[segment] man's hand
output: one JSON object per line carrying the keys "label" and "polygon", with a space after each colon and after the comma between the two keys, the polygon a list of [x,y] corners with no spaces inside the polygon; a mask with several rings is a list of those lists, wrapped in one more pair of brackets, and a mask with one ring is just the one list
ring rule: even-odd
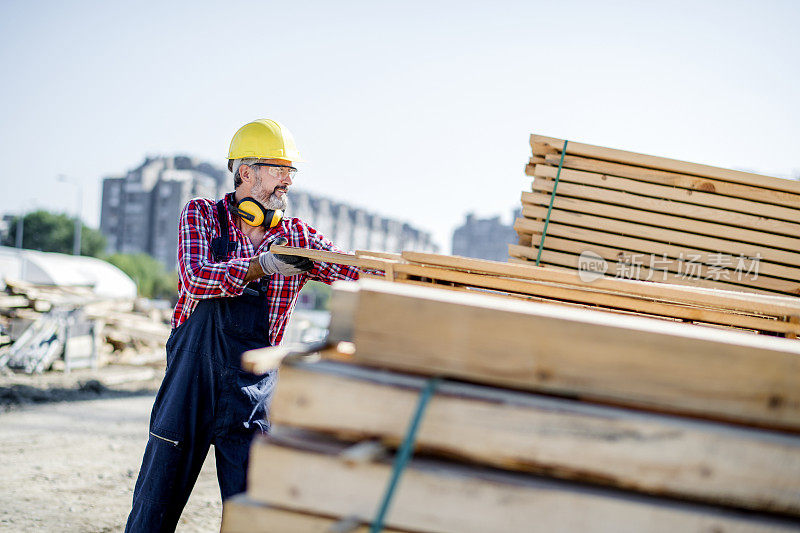
{"label": "man's hand", "polygon": [[[309,271],[313,266],[313,262],[307,258],[282,254],[274,254],[268,251],[259,254],[258,261],[265,275],[280,274],[284,276],[294,276]],[[285,245],[288,242],[286,238],[281,237],[271,244]]]}

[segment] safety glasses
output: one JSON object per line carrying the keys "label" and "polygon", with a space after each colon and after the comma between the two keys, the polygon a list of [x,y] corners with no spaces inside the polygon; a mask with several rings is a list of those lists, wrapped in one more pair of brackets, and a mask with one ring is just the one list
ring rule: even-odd
{"label": "safety glasses", "polygon": [[252,166],[261,166],[270,167],[274,169],[269,172],[275,177],[287,178],[293,179],[297,172],[297,168],[291,166],[271,164],[265,163],[253,163]]}

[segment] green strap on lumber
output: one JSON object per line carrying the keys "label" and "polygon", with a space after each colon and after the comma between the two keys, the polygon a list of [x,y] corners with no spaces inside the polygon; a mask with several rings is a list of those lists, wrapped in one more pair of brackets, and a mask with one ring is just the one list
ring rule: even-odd
{"label": "green strap on lumber", "polygon": [[385,517],[387,513],[397,485],[404,469],[412,455],[418,427],[430,399],[439,383],[440,378],[429,378],[421,391],[416,410],[411,420],[403,441],[396,455],[390,479],[377,514],[370,528],[370,533],[378,533],[383,530]]}
{"label": "green strap on lumber", "polygon": [[547,213],[545,220],[538,251],[536,262],[536,266],[539,266],[543,249],[545,239],[553,206],[557,188],[559,182],[561,170],[562,170],[564,159],[566,152],[568,141],[565,139],[559,165]]}

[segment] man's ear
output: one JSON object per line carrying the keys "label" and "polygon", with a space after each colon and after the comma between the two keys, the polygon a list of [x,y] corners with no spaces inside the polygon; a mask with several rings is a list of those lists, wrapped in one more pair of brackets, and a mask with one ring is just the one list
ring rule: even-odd
{"label": "man's ear", "polygon": [[251,166],[243,163],[239,167],[238,172],[242,182],[249,182],[252,177],[252,170],[253,170]]}

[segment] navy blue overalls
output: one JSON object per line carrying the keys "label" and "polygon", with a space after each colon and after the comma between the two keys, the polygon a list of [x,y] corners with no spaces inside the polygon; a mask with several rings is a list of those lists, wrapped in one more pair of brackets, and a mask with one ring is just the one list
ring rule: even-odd
{"label": "navy blue overalls", "polygon": [[[132,510],[127,521],[126,532],[174,531],[211,444],[215,446],[216,466],[222,499],[244,491],[249,448],[254,432],[268,432],[267,412],[277,377],[276,371],[257,376],[241,370],[240,357],[245,350],[269,346],[266,289],[267,279],[249,284],[240,297],[221,297],[201,300],[186,321],[172,331],[166,346],[167,370],[155,400],[150,421],[150,434],[134,493]],[[211,243],[215,262],[226,261],[237,243],[230,240],[224,202],[220,201],[216,206],[222,234]]]}

